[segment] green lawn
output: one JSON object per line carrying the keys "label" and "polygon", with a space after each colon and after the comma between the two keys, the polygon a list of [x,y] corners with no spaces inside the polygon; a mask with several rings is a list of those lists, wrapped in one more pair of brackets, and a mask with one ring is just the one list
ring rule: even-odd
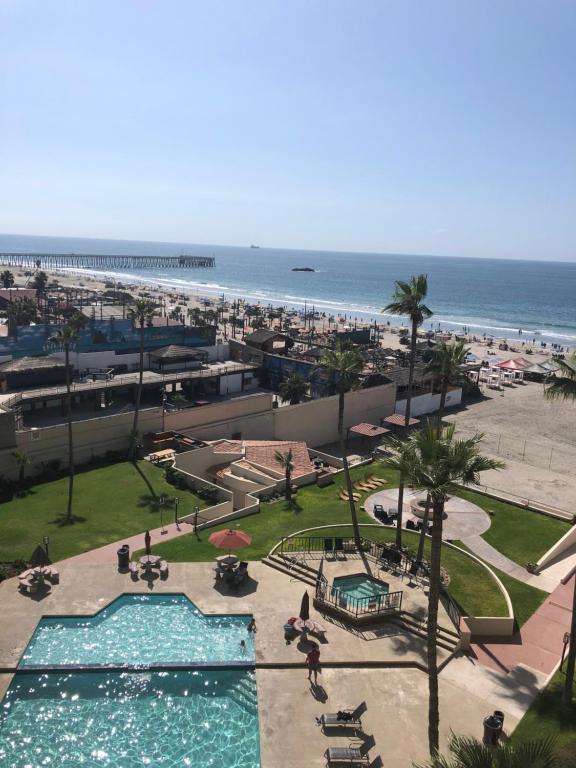
{"label": "green lawn", "polygon": [[[296,510],[291,510],[284,501],[263,504],[261,513],[233,521],[232,526],[240,528],[252,536],[252,544],[241,551],[242,557],[249,560],[262,559],[280,539],[299,530],[320,525],[344,524],[342,528],[337,529],[331,534],[349,536],[351,532],[349,524],[350,514],[348,504],[339,500],[337,494],[338,487],[343,484],[343,476],[339,476],[336,484],[323,489],[311,485],[298,491]],[[505,615],[506,607],[505,601],[496,583],[483,568],[464,555],[445,548],[443,562],[451,577],[450,592],[460,604],[465,612],[474,615]],[[183,562],[212,560],[218,552],[208,543],[208,536],[214,531],[231,526],[227,524],[202,531],[196,536],[191,534],[154,546],[153,551],[171,562]],[[388,479],[390,485],[394,485],[397,479],[392,472],[375,464],[368,468],[353,470],[354,479],[373,473]],[[364,529],[364,535],[377,541],[391,541],[395,535],[395,530],[383,528]],[[406,531],[402,535],[416,549],[418,540],[416,534]],[[360,523],[374,523],[373,519],[366,513],[359,509]]]}
{"label": "green lawn", "polygon": [[547,687],[536,698],[520,722],[513,734],[513,741],[524,741],[549,737],[553,738],[557,746],[563,754],[561,766],[576,765],[576,706],[575,702],[569,707],[564,707],[561,698],[565,677],[559,670],[554,676]]}
{"label": "green lawn", "polygon": [[467,489],[457,488],[457,495],[478,505],[491,515],[491,527],[481,536],[490,544],[519,565],[525,566],[527,562],[536,561],[569,530],[570,526],[567,522],[554,519],[545,515],[492,499]]}
{"label": "green lawn", "polygon": [[[521,627],[539,607],[549,594],[544,591],[519,581],[496,568],[488,564],[492,571],[496,574],[503,584],[507,591],[512,602],[514,614],[518,627]],[[467,551],[471,551],[466,545],[461,542],[453,542],[458,546]]]}
{"label": "green lawn", "polygon": [[179,515],[192,512],[195,505],[203,508],[206,504],[189,491],[177,489],[165,481],[163,470],[143,461],[135,465],[125,462],[99,468],[77,474],[74,483],[73,523],[67,523],[65,518],[67,503],[68,478],[33,486],[27,496],[0,504],[0,562],[21,559],[27,560],[46,534],[50,539],[50,556],[54,561],[75,555],[133,534],[160,526],[160,510],[155,497],[165,495],[164,522],[172,522],[174,514],[174,496],[180,498]]}

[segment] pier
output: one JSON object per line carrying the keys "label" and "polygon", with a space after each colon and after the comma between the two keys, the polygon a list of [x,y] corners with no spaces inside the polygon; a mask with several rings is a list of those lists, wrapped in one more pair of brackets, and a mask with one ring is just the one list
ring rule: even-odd
{"label": "pier", "polygon": [[215,256],[197,256],[183,255],[172,257],[161,256],[113,255],[104,255],[41,253],[10,253],[0,252],[0,264],[12,267],[57,269],[65,267],[72,268],[101,269],[124,269],[131,270],[138,269],[211,268],[215,266]]}

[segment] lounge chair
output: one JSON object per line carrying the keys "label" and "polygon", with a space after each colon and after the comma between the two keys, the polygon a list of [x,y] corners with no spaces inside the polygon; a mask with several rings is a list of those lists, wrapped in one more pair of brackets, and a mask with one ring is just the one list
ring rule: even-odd
{"label": "lounge chair", "polygon": [[370,475],[368,479],[370,482],[375,484],[378,486],[382,486],[387,484],[387,482],[385,479],[377,477],[376,475]]}
{"label": "lounge chair", "polygon": [[352,745],[348,747],[330,747],[326,750],[325,755],[329,765],[336,763],[345,763],[350,766],[355,765],[370,765],[369,750],[372,744],[367,741],[359,746]]}
{"label": "lounge chair", "polygon": [[[356,709],[347,708],[337,713],[326,713],[320,716],[320,722],[323,731],[329,728],[351,728],[357,730],[362,728],[361,716],[366,710],[366,705],[363,701]],[[345,719],[340,717],[342,712],[349,716]]]}

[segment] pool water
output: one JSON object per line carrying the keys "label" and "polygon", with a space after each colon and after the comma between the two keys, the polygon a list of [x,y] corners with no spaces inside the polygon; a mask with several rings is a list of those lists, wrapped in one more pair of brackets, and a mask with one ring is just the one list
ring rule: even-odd
{"label": "pool water", "polygon": [[356,599],[377,597],[389,592],[388,584],[382,581],[375,579],[363,574],[355,575],[334,578],[333,583],[333,590],[338,590],[340,593]]}
{"label": "pool water", "polygon": [[56,668],[66,666],[158,666],[174,664],[194,665],[243,664],[253,663],[255,657],[253,635],[246,630],[251,617],[246,615],[229,615],[209,616],[202,613],[184,594],[165,594],[161,595],[123,595],[93,617],[44,618],[40,621],[20,661],[19,668]]}
{"label": "pool water", "polygon": [[20,673],[16,675],[4,699],[0,713],[0,765],[4,768],[35,768],[39,766],[106,766],[110,768],[133,768],[147,766],[210,768],[256,768],[260,767],[258,719],[255,678],[253,672],[241,670],[190,670],[184,671],[121,672]]}

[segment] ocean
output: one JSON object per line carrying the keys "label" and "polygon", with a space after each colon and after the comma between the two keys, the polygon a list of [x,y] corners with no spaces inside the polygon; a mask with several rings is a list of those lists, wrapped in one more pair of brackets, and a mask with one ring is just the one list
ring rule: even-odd
{"label": "ocean", "polygon": [[[306,304],[321,312],[382,322],[381,310],[390,300],[396,279],[405,279],[422,272],[429,276],[428,304],[435,316],[424,326],[458,331],[465,327],[477,335],[492,335],[499,338],[545,341],[576,347],[576,263],[385,254],[330,252],[149,242],[5,235],[0,234],[0,251],[17,251],[175,256],[183,254],[216,256],[216,265],[214,269],[119,272],[110,274],[123,281],[143,281],[204,294],[224,295],[228,298],[245,297],[254,302],[300,308]],[[293,267],[312,267],[315,272],[292,272]]]}

